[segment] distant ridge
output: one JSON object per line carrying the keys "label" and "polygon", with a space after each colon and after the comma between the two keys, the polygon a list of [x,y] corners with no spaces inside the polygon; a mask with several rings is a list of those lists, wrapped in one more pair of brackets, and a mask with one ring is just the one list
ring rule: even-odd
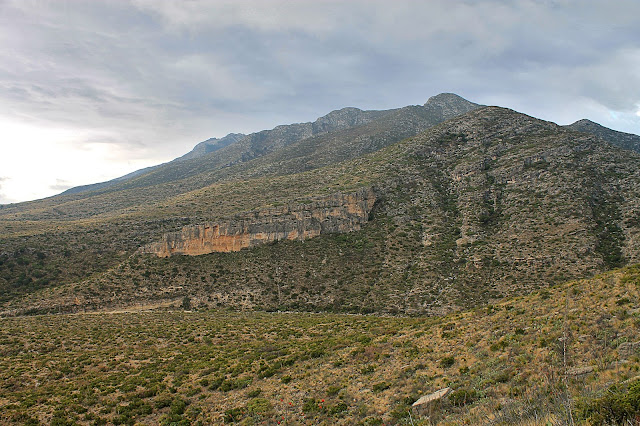
{"label": "distant ridge", "polygon": [[601,138],[614,145],[640,153],[640,136],[633,134],[616,131],[589,120],[587,119],[581,119],[572,124],[565,126],[566,127],[576,131],[592,134]]}
{"label": "distant ridge", "polygon": [[199,157],[216,151],[240,140],[247,136],[240,133],[230,133],[222,138],[211,138],[198,144],[188,153],[175,159],[174,161],[183,161]]}
{"label": "distant ridge", "polygon": [[[186,154],[171,161],[183,161],[199,157],[218,150],[235,142],[246,136],[239,133],[235,134],[231,133],[222,138],[211,138],[196,145],[193,150]],[[158,165],[152,166],[137,170],[120,177],[107,181],[98,183],[79,186],[70,188],[61,193],[60,195],[68,195],[97,190],[104,189],[117,184],[142,175],[168,163],[163,163]]]}
{"label": "distant ridge", "polygon": [[[249,162],[273,153],[277,157],[285,156],[288,163],[286,173],[318,167],[376,150],[422,131],[441,122],[483,106],[469,101],[453,93],[444,93],[432,97],[422,106],[411,106],[387,110],[362,110],[353,106],[332,111],[312,122],[288,124],[246,135],[234,132],[220,139],[213,138],[200,143],[190,152],[170,162],[137,171],[111,181],[69,189],[60,195],[67,195],[85,193],[91,191],[109,192],[122,189],[148,187],[206,173],[212,183],[227,172],[221,172],[230,166]],[[261,172],[273,173],[278,160],[273,159],[272,163]],[[342,140],[358,140],[358,145],[344,144]],[[187,187],[192,190],[204,184],[200,180],[196,185]],[[386,128],[384,137],[380,137],[380,132]]]}
{"label": "distant ridge", "polygon": [[141,169],[135,171],[114,179],[108,181],[92,184],[83,185],[75,187],[70,188],[64,191],[60,195],[68,195],[91,191],[106,188],[121,182],[134,178],[143,174],[152,171],[163,164],[148,167]]}

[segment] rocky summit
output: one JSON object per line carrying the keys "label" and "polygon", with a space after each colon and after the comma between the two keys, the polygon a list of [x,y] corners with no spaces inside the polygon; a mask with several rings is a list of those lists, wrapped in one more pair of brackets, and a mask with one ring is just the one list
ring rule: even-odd
{"label": "rocky summit", "polygon": [[87,311],[162,304],[179,305],[186,297],[194,307],[246,309],[435,315],[494,302],[508,295],[523,295],[570,279],[586,277],[640,260],[640,155],[628,144],[619,142],[616,132],[591,131],[576,125],[564,127],[504,108],[478,105],[452,94],[440,94],[419,105],[378,112],[347,108],[329,113],[313,122],[285,125],[249,135],[233,134],[221,139],[210,139],[180,159],[101,184],[42,200],[0,207],[0,310],[3,315]]}

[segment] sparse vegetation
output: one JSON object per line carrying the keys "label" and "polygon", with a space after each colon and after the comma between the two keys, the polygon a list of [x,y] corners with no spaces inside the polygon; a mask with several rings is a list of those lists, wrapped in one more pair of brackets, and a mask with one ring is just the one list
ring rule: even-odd
{"label": "sparse vegetation", "polygon": [[[0,424],[192,424],[274,422],[336,424],[405,424],[411,418],[415,424],[429,424],[422,414],[411,410],[411,404],[419,397],[447,386],[453,389],[445,401],[433,408],[430,415],[446,424],[477,423],[491,418],[498,424],[530,424],[537,418],[559,423],[567,419],[567,396],[573,401],[575,421],[603,424],[620,423],[640,414],[638,405],[640,360],[633,348],[640,322],[637,312],[624,316],[614,314],[620,307],[640,301],[639,265],[585,280],[567,283],[544,290],[548,297],[542,304],[538,294],[506,300],[485,308],[430,318],[406,318],[323,314],[210,311],[186,312],[180,308],[172,311],[125,313],[38,316],[0,319]],[[493,352],[490,347],[496,342],[509,342]],[[443,329],[456,335],[442,338]]]}

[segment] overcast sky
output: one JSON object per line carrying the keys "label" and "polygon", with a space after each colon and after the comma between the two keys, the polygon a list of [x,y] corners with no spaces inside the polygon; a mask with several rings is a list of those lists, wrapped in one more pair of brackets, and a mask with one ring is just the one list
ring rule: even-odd
{"label": "overcast sky", "polygon": [[455,1],[350,0],[346,1],[220,0],[45,1],[0,0],[0,204],[50,196],[72,186],[107,180],[184,154],[200,141],[232,132],[248,133],[288,123],[310,121],[335,109],[351,106],[367,109],[384,109],[426,102],[431,95],[451,91],[478,103],[504,106],[564,125],[585,117],[617,130],[640,134],[640,0],[514,1]]}

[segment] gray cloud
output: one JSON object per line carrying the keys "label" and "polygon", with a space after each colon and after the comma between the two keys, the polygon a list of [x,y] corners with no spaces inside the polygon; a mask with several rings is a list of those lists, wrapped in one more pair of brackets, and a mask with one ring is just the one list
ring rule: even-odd
{"label": "gray cloud", "polygon": [[634,114],[640,106],[640,30],[637,24],[640,5],[636,0],[606,1],[442,1],[313,1],[258,0],[238,2],[234,0],[205,1],[135,0],[128,2],[75,2],[9,1],[0,4],[0,115],[21,120],[91,130],[98,135],[77,142],[80,147],[100,140],[132,148],[132,155],[178,156],[200,140],[233,132],[250,132],[288,122],[305,121],[346,105],[368,108],[386,108],[425,102],[430,95],[450,90],[477,102],[500,104],[563,123],[586,117],[610,126],[640,133],[640,119]]}

